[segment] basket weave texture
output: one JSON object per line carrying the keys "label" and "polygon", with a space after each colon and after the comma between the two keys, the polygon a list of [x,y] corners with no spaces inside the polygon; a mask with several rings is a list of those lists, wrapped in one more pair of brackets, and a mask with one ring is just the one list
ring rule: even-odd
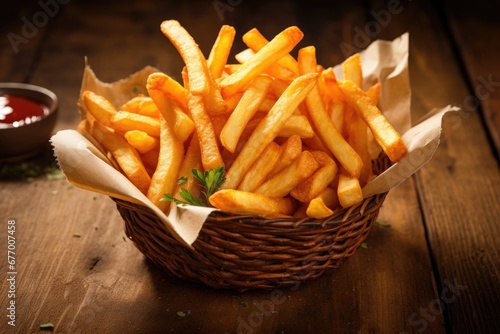
{"label": "basket weave texture", "polygon": [[[310,218],[301,220],[290,218],[269,219],[253,216],[239,216],[217,211],[208,216],[192,249],[187,247],[176,240],[157,216],[147,207],[113,198],[119,212],[125,223],[125,233],[142,253],[154,263],[172,275],[184,280],[201,283],[212,288],[222,288],[243,291],[251,289],[269,289],[295,286],[317,278],[327,272],[338,267],[358,249],[367,236],[378,215],[381,206],[387,194],[383,193],[367,198],[358,205],[335,212],[332,216],[319,220]],[[389,163],[385,155],[374,162],[374,173],[385,170]]]}

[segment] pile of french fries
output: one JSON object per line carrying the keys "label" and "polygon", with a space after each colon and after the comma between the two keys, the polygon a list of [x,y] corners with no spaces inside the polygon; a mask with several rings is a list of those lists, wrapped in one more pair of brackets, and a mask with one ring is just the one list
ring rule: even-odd
{"label": "pile of french fries", "polygon": [[[352,206],[362,201],[362,188],[373,176],[368,141],[369,132],[392,162],[398,161],[407,151],[400,135],[387,120],[377,106],[381,88],[379,82],[364,92],[362,70],[359,53],[349,57],[343,64],[343,80],[337,79],[332,67],[325,68],[317,63],[315,46],[302,47],[295,59],[290,53],[304,36],[297,26],[288,27],[268,41],[255,27],[243,35],[243,41],[249,47],[235,55],[237,63],[228,63],[236,29],[227,25],[222,26],[209,55],[205,57],[189,32],[174,19],[161,22],[161,30],[175,47],[184,61],[181,83],[163,72],[152,73],[147,79],[147,95],[139,94],[120,106],[114,106],[102,96],[90,91],[82,91],[82,100],[88,112],[77,129],[110,157],[120,171],[161,210],[168,212],[172,203],[161,199],[166,193],[178,197],[182,188],[197,196],[201,193],[200,184],[192,177],[191,170],[207,171],[224,166],[226,182],[208,199],[211,205],[223,211],[241,215],[256,215],[266,217],[290,216],[298,218],[311,217],[319,219],[332,215],[336,209]],[[188,182],[177,184],[181,177]]]}

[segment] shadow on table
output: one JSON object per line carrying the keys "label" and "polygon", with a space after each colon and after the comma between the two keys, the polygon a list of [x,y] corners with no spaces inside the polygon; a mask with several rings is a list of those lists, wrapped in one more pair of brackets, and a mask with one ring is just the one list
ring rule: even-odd
{"label": "shadow on table", "polygon": [[47,143],[42,149],[41,151],[34,155],[29,157],[16,159],[0,160],[0,181],[14,181],[29,182],[39,178],[45,178],[49,180],[61,179],[65,178],[57,163],[53,153],[51,144]]}

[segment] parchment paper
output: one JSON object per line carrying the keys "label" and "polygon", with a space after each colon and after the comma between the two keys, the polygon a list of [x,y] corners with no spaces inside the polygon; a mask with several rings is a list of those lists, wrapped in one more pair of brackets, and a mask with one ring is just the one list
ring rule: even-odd
{"label": "parchment paper", "polygon": [[[449,106],[430,112],[432,116],[411,128],[411,118],[410,105],[411,93],[408,69],[408,52],[409,34],[405,33],[393,41],[374,41],[361,55],[365,89],[379,81],[382,86],[379,106],[396,130],[401,133],[408,148],[408,154],[400,161],[378,176],[364,187],[362,194],[366,197],[379,193],[387,192],[413,174],[430,160],[439,144],[443,118],[446,113],[459,109]],[[61,167],[69,182],[80,188],[147,206],[152,209],[165,224],[168,230],[181,242],[189,246],[195,241],[206,218],[214,209],[190,206],[174,206],[168,216],[162,212],[123,175],[115,169],[109,159],[76,130],[62,130],[55,134],[51,139],[55,154]],[[91,90],[109,99],[115,106],[119,106],[137,94],[137,89],[144,91],[145,84],[149,74],[158,70],[148,66],[127,78],[111,83],[104,83],[99,80],[87,63],[84,70],[81,90]],[[381,149],[374,144],[370,146],[372,157],[376,157]],[[333,68],[338,77],[342,78],[341,63]],[[79,100],[78,106],[83,117],[87,112]]]}

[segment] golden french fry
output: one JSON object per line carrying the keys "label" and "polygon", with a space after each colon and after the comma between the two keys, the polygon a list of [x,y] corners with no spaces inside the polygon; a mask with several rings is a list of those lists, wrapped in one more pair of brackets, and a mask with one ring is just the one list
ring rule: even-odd
{"label": "golden french fry", "polygon": [[[339,132],[324,107],[321,98],[318,87],[314,87],[306,98],[306,103],[309,110],[309,115],[317,134],[343,167],[352,175],[356,177],[359,176],[362,166],[362,161],[360,157]],[[316,69],[316,61],[315,48],[311,46],[300,49],[298,60],[301,73],[315,73]]]}
{"label": "golden french fry", "polygon": [[232,113],[238,104],[243,94],[244,93],[240,92],[227,98],[225,101],[227,107],[227,111],[229,114]]}
{"label": "golden french fry", "polygon": [[[269,43],[269,42],[255,27],[244,34],[242,38],[245,44],[255,52],[257,52]],[[277,63],[287,68],[296,75],[300,74],[299,73],[297,61],[289,54],[285,54],[282,58],[278,59]]]}
{"label": "golden french fry", "polygon": [[[370,129],[367,134],[367,138],[369,150],[370,151],[371,159],[376,159],[379,155],[382,150],[382,148],[377,144],[372,133]],[[368,96],[369,96],[373,103],[376,107],[379,103],[381,92],[381,84],[378,82],[365,91]],[[373,174],[372,172],[372,176],[373,178]]]}
{"label": "golden french fry", "polygon": [[226,174],[226,181],[223,186],[225,188],[236,188],[241,181],[244,175],[269,143],[275,139],[279,131],[283,125],[300,103],[310,91],[315,84],[318,75],[311,73],[298,77],[288,86],[287,90],[283,93],[263,120],[259,124],[248,140],[240,153]]}
{"label": "golden french fry", "polygon": [[227,170],[229,169],[236,158],[238,156],[251,135],[253,131],[253,129],[247,126],[243,132],[241,136],[237,146],[234,152],[233,153],[228,150],[223,148],[221,154],[222,157],[226,167],[225,169]]}
{"label": "golden french fry", "polygon": [[140,130],[131,130],[126,132],[125,132],[124,136],[128,143],[138,151],[139,153],[144,154],[154,149],[159,147],[159,139],[151,136],[145,132]]}
{"label": "golden french fry", "polygon": [[185,183],[176,185],[173,195],[176,199],[182,200],[182,198],[179,194],[182,189],[186,189],[188,191],[194,196],[199,196],[201,192],[198,181],[194,178],[191,172],[191,169],[202,170],[201,153],[198,139],[195,133],[191,138],[190,142],[180,168],[177,180],[181,177],[186,177],[187,179]]}
{"label": "golden french fry", "polygon": [[219,115],[228,113],[228,108],[221,94],[220,87],[214,82],[216,81],[209,79],[209,90],[208,94],[203,97],[205,102],[205,108],[208,114],[213,115]]}
{"label": "golden french fry", "polygon": [[321,198],[324,204],[329,208],[333,210],[337,208],[340,205],[337,192],[336,189],[330,188],[332,187],[327,187],[318,193],[316,196],[317,197]]}
{"label": "golden french fry", "polygon": [[161,131],[160,140],[160,147],[157,166],[152,177],[150,186],[147,193],[147,197],[164,212],[168,212],[169,208],[169,202],[160,201],[164,194],[172,193],[176,186],[178,171],[183,157],[184,149],[181,141],[177,139],[170,123],[171,120],[166,120],[162,115],[160,118]]}
{"label": "golden french fry", "polygon": [[273,63],[287,54],[296,46],[303,36],[302,31],[295,25],[284,30],[277,35],[268,43],[258,51],[256,52],[254,56],[244,63],[232,74],[223,79],[220,84],[223,96],[229,96],[248,86],[253,79],[259,75]]}
{"label": "golden french fry", "polygon": [[[242,64],[226,64],[224,68],[224,73],[228,75],[229,75],[236,72],[237,70],[241,65]],[[222,75],[221,78],[223,77]]]}
{"label": "golden french fry", "polygon": [[307,117],[303,115],[299,114],[294,114],[289,117],[286,123],[281,129],[278,134],[278,137],[285,137],[289,138],[293,135],[297,135],[303,138],[312,138],[314,135],[314,131]]}
{"label": "golden french fry", "polygon": [[378,81],[377,83],[370,87],[370,88],[366,90],[366,94],[369,96],[372,101],[374,105],[378,105],[379,99],[380,99],[381,89],[381,85]]}
{"label": "golden french fry", "polygon": [[363,200],[361,187],[358,179],[342,171],[339,176],[337,193],[339,202],[342,207],[349,207],[359,203]]}
{"label": "golden french fry", "polygon": [[183,68],[181,72],[181,75],[183,83],[183,88],[185,88],[186,92],[186,104],[187,102],[187,91],[189,91],[189,83],[188,70],[186,66],[183,66]]}
{"label": "golden french fry", "polygon": [[319,168],[319,164],[314,157],[309,151],[303,151],[298,158],[297,158],[288,166],[281,171],[270,178],[258,187],[255,191],[255,193],[262,194],[272,197],[283,197],[314,173]]}
{"label": "golden french fry", "polygon": [[221,131],[220,138],[222,145],[231,152],[234,152],[240,136],[249,120],[254,116],[263,100],[266,96],[269,87],[273,79],[267,76],[258,76],[244,93],[235,109],[232,113]]}
{"label": "golden french fry", "polygon": [[159,137],[160,133],[160,123],[158,119],[133,113],[126,111],[117,111],[111,120],[111,126],[119,132],[122,133],[133,130],[140,130],[145,132],[151,136]]}
{"label": "golden french fry", "polygon": [[255,53],[252,49],[248,48],[242,51],[241,51],[235,55],[235,59],[241,64],[249,60],[249,59],[255,55]]}
{"label": "golden french fry", "polygon": [[157,80],[157,76],[149,75],[146,87],[150,95],[160,111],[160,146],[158,160],[156,169],[152,177],[150,186],[147,192],[147,197],[164,212],[168,211],[170,207],[170,202],[160,201],[164,194],[172,193],[176,185],[178,172],[184,155],[184,147],[182,141],[176,136],[174,131],[176,120],[176,114],[173,109],[168,96],[162,89],[161,80]]}
{"label": "golden french fry", "polygon": [[120,110],[126,111],[138,114],[155,118],[159,118],[159,111],[151,98],[151,97],[140,95],[142,96],[137,96],[131,99],[122,105],[119,109]]}
{"label": "golden french fry", "polygon": [[[275,79],[279,79],[289,83],[297,76],[294,72],[276,62],[269,65],[269,67],[263,72],[269,75],[275,78]],[[235,55],[235,59],[242,64],[252,57],[256,53],[250,49],[246,49]]]}
{"label": "golden french fry", "polygon": [[254,163],[250,168],[239,185],[237,190],[248,191],[253,191],[264,182],[269,173],[273,170],[279,159],[281,154],[281,148],[276,142],[271,142],[266,148],[258,159]]}
{"label": "golden french fry", "polygon": [[120,167],[123,172],[127,177],[141,192],[146,193],[150,185],[151,179],[143,164],[141,159],[138,153],[122,136],[96,122],[92,128],[92,134],[106,150],[110,152]]}
{"label": "golden french fry", "polygon": [[342,134],[344,131],[343,127],[344,123],[345,111],[345,102],[341,102],[337,101],[330,104],[329,109],[328,111],[333,122],[338,131]]}
{"label": "golden french fry", "polygon": [[214,193],[209,199],[210,203],[215,207],[225,212],[228,212],[240,215],[249,215],[267,217],[271,218],[276,217],[291,216],[295,210],[296,206],[293,200],[289,198],[274,198],[259,194],[231,189],[223,189]]}
{"label": "golden french fry", "polygon": [[[290,83],[286,81],[279,79],[280,78],[275,78],[271,84],[270,89],[270,90],[276,98],[279,98],[288,87]],[[298,108],[294,110],[294,114],[301,114],[300,110],[300,104]]]}
{"label": "golden french fry", "polygon": [[302,202],[309,202],[315,197],[333,181],[337,173],[338,168],[334,160],[329,155],[324,152],[318,151],[312,151],[313,156],[320,166],[312,175],[297,185],[294,189],[289,192],[291,196]]}
{"label": "golden french fry", "polygon": [[234,27],[227,25],[223,25],[220,30],[216,40],[212,47],[211,51],[207,60],[207,64],[211,74],[212,78],[216,79],[221,76],[227,61],[229,54],[231,50],[234,39],[236,32]]}
{"label": "golden french fry", "polygon": [[193,95],[207,95],[210,89],[209,78],[209,72],[206,60],[198,45],[193,38],[177,20],[166,20],[161,23],[160,27],[162,32],[170,41],[180,54],[186,66],[189,83],[189,89]]}
{"label": "golden french fry", "polygon": [[207,62],[198,45],[185,28],[180,25],[178,21],[174,20],[167,20],[162,22],[161,26],[161,30],[166,37],[170,40],[181,56],[186,66],[187,72],[187,79],[189,83],[189,90],[191,94],[196,96],[200,95],[204,97],[206,103],[205,110],[211,114],[218,114],[226,112],[226,106],[218,86],[215,82],[210,73]]}
{"label": "golden french fry", "polygon": [[188,105],[191,116],[194,121],[196,132],[200,143],[202,163],[205,170],[213,169],[224,165],[219,148],[213,125],[211,120],[207,113],[201,96],[190,95],[188,101]]}
{"label": "golden french fry", "polygon": [[392,162],[396,162],[407,153],[407,149],[399,134],[389,122],[376,105],[374,105],[370,97],[360,88],[350,81],[346,80],[339,82],[339,86],[348,100],[356,109],[371,130],[377,142],[382,148]]}
{"label": "golden french fry", "polygon": [[[161,108],[157,104],[166,99],[172,102],[169,107],[164,107],[165,110],[173,110],[175,114],[175,118],[174,131],[176,135],[181,141],[185,141],[191,134],[194,130],[194,121],[183,111],[187,109],[187,99],[185,95],[187,92],[182,86],[166,74],[160,72],[156,72],[149,75],[148,80],[149,89],[154,91],[157,96],[156,100],[152,99],[158,110]],[[163,96],[160,101],[159,96]],[[183,105],[185,105],[185,109],[183,109]]]}
{"label": "golden french fry", "polygon": [[258,110],[258,112],[269,112],[276,101],[276,99],[268,97],[266,97],[262,102],[259,107]]}
{"label": "golden french fry", "polygon": [[282,152],[279,159],[277,164],[269,175],[270,177],[276,174],[281,171],[293,162],[301,153],[303,148],[302,143],[300,136],[296,135],[291,135],[281,146]]}
{"label": "golden french fry", "polygon": [[91,91],[87,91],[82,92],[82,97],[83,103],[88,111],[97,121],[106,126],[111,126],[112,124],[111,120],[117,111],[115,107],[111,104],[111,102],[104,97]]}
{"label": "golden french fry", "polygon": [[283,80],[275,78],[271,84],[270,89],[276,98],[279,98],[287,88],[289,85],[289,83]]}
{"label": "golden french fry", "polygon": [[309,203],[306,210],[306,215],[310,217],[318,219],[322,219],[331,216],[334,212],[326,206],[321,197],[317,197],[317,198],[312,199]]}
{"label": "golden french fry", "polygon": [[360,173],[359,181],[362,188],[369,180],[372,174],[372,170],[371,157],[368,148],[367,126],[356,110],[351,107],[350,104],[346,104],[345,112],[345,116],[343,128],[348,142],[360,156],[363,162],[363,166]]}
{"label": "golden french fry", "polygon": [[338,86],[337,80],[334,72],[332,67],[330,67],[321,72],[321,81],[319,81],[323,84],[318,86],[323,89],[321,93],[323,99],[323,103],[331,117],[334,124],[339,132],[343,133],[344,106],[345,102],[343,95]]}
{"label": "golden french fry", "polygon": [[[362,187],[366,184],[372,173],[371,157],[368,150],[367,131],[367,125],[361,118],[357,111],[352,108],[351,109],[350,104],[345,106],[345,112],[343,129],[348,142],[360,156],[363,162],[363,166],[361,170],[359,178],[360,186]],[[362,71],[360,58],[360,54],[355,54],[348,58],[343,64],[344,79],[349,80],[361,88],[362,86]]]}
{"label": "golden french fry", "polygon": [[178,82],[167,74],[161,72],[157,72],[149,75],[156,79],[155,85],[156,89],[161,89],[166,96],[175,104],[179,106],[184,110],[187,110],[187,90]]}
{"label": "golden french fry", "polygon": [[174,132],[179,139],[184,142],[189,138],[195,129],[195,125],[193,121],[185,112],[175,105],[172,105],[172,108],[175,113],[175,119]]}
{"label": "golden french fry", "polygon": [[356,84],[358,87],[362,88],[363,81],[360,53],[355,53],[344,61],[342,65],[343,74],[345,80],[349,80]]}

